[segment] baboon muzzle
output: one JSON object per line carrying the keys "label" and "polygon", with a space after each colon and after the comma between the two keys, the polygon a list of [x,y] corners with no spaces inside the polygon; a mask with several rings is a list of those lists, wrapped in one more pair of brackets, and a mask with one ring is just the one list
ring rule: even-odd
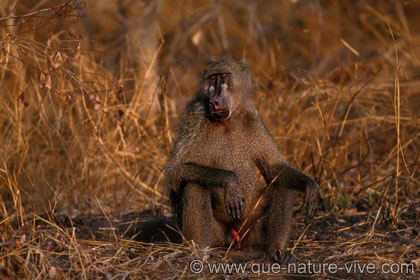
{"label": "baboon muzzle", "polygon": [[229,94],[227,90],[228,86],[227,85],[227,77],[231,74],[227,73],[217,73],[219,74],[214,74],[208,77],[210,81],[208,92],[209,100],[209,109],[211,117],[216,121],[221,121],[226,119],[230,117],[231,112]]}

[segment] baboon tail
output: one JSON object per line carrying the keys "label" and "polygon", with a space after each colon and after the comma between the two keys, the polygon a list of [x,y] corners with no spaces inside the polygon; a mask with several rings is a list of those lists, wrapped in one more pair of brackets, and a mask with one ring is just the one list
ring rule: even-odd
{"label": "baboon tail", "polygon": [[132,233],[135,239],[136,240],[141,242],[150,243],[170,242],[173,243],[182,243],[182,237],[178,228],[175,218],[169,217],[171,218],[156,216],[158,215],[150,215],[152,216],[142,217],[133,225]]}

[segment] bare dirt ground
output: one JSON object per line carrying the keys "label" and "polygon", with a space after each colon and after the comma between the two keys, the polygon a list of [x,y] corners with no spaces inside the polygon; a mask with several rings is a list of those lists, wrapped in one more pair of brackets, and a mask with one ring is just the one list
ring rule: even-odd
{"label": "bare dirt ground", "polygon": [[[305,279],[311,278],[332,279],[418,279],[419,274],[411,260],[418,260],[418,243],[419,203],[408,206],[402,213],[401,222],[405,224],[406,228],[394,230],[391,225],[379,224],[373,228],[375,212],[362,212],[337,216],[333,215],[324,215],[318,218],[306,229],[300,221],[294,226],[288,248],[287,253],[289,259],[281,265],[282,270],[276,270],[272,262],[259,253],[244,252],[234,248],[229,253],[226,248],[214,248],[206,250],[188,242],[183,244],[165,243],[143,243],[136,241],[136,235],[142,231],[137,225],[144,221],[145,214],[131,213],[112,219],[101,216],[83,216],[73,219],[62,217],[34,217],[31,227],[23,228],[12,237],[13,242],[2,243],[3,251],[9,251],[33,261],[43,255],[43,261],[49,264],[49,271],[43,273],[51,278],[69,277],[74,278],[84,277],[91,278],[129,279],[146,278],[187,278],[199,276],[207,278],[231,278],[236,279],[260,277],[264,278]],[[203,273],[193,274],[190,265],[198,260],[204,264]],[[235,265],[231,270],[212,271],[209,266],[222,264]],[[363,265],[369,265],[371,270],[367,270]],[[6,276],[8,271],[2,269]]]}

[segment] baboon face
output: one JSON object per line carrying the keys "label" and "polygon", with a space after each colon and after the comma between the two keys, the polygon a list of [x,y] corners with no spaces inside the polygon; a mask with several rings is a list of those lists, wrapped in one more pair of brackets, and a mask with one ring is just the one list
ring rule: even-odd
{"label": "baboon face", "polygon": [[227,119],[231,116],[233,109],[233,101],[229,92],[228,93],[229,85],[229,80],[232,73],[214,73],[205,78],[207,86],[206,88],[208,99],[209,112],[212,119],[216,121],[222,121]]}
{"label": "baboon face", "polygon": [[244,102],[248,95],[248,93],[254,90],[252,79],[248,67],[244,63],[231,60],[223,60],[221,61],[211,63],[204,72],[202,89],[208,101],[208,110],[212,120],[220,122],[229,119],[234,111],[238,107],[238,103]]}

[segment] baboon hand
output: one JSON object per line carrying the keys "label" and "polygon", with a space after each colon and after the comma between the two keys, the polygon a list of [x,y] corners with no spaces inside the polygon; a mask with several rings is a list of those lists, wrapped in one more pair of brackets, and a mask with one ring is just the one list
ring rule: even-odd
{"label": "baboon hand", "polygon": [[304,202],[301,209],[305,208],[305,224],[308,225],[311,221],[315,213],[319,206],[319,186],[314,180],[306,189],[305,195]]}
{"label": "baboon hand", "polygon": [[228,214],[234,219],[238,219],[237,220],[241,219],[244,215],[244,208],[245,200],[243,196],[238,193],[240,193],[239,186],[239,181],[235,174],[235,178],[228,183],[225,187],[225,201]]}

